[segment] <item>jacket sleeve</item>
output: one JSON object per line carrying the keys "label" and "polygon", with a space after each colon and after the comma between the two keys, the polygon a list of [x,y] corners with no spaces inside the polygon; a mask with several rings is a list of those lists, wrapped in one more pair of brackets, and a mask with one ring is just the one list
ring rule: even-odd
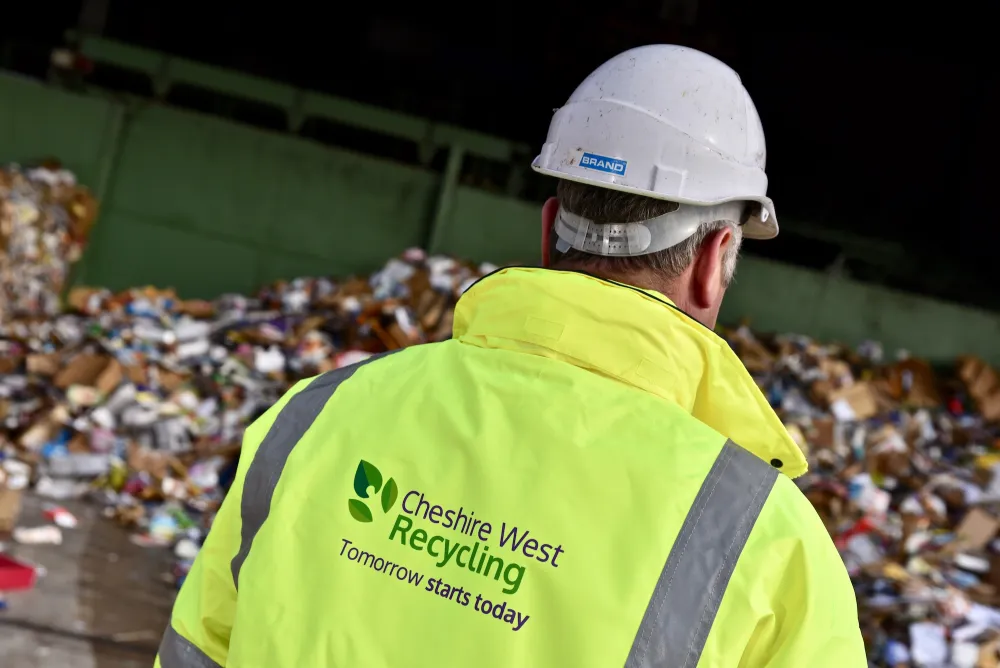
{"label": "jacket sleeve", "polygon": [[288,400],[309,383],[311,378],[299,382],[247,429],[244,435],[238,470],[231,488],[214,521],[211,529],[177,597],[170,622],[161,642],[155,664],[155,668],[214,668],[226,665],[236,608],[237,592],[233,579],[232,562],[241,545],[241,504],[246,473],[261,442]]}
{"label": "jacket sleeve", "polygon": [[739,664],[740,668],[866,668],[867,662],[864,643],[859,626],[855,592],[843,562],[823,524],[809,502],[788,478],[780,475],[775,490],[781,508],[771,520],[795,530],[793,535],[775,542],[772,561],[769,570],[775,584],[771,594],[770,613],[760,619]]}

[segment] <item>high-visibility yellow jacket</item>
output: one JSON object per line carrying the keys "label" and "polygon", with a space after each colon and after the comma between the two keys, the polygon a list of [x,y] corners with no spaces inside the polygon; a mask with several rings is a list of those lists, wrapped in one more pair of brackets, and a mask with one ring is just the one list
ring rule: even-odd
{"label": "high-visibility yellow jacket", "polygon": [[246,432],[238,476],[177,599],[157,660],[161,668],[230,666],[245,667],[647,667],[847,668],[866,666],[852,583],[822,523],[791,479],[807,470],[805,459],[725,341],[681,312],[661,295],[575,273],[538,269],[506,269],[479,281],[458,302],[452,341],[407,349],[300,382]]}

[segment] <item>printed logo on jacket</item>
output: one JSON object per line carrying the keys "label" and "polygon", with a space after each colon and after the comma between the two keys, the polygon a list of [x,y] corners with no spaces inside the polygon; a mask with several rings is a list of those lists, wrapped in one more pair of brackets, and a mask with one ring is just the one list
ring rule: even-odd
{"label": "printed logo on jacket", "polygon": [[[531,617],[509,600],[520,590],[529,566],[540,564],[558,569],[564,546],[536,539],[529,530],[501,521],[499,529],[463,506],[456,508],[436,504],[421,490],[411,489],[403,496],[396,516],[385,538],[414,550],[414,558],[425,560],[426,568],[438,568],[433,577],[425,578],[424,569],[392,562],[370,551],[357,547],[353,541],[343,537],[340,555],[399,581],[509,625],[513,631],[520,631]],[[399,499],[399,487],[391,476],[383,485],[383,475],[374,464],[361,460],[355,473],[353,487],[356,497],[348,500],[349,515],[360,523],[374,523],[376,517],[369,505],[375,501],[369,493],[379,496],[378,507],[386,516]],[[448,583],[448,573],[457,573],[459,568],[485,578],[481,591],[473,591]]]}

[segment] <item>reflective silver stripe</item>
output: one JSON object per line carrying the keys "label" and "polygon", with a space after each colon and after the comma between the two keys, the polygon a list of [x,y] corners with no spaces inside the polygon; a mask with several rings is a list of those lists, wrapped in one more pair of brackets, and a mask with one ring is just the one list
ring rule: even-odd
{"label": "reflective silver stripe", "polygon": [[695,498],[659,578],[626,662],[626,668],[693,668],[697,665],[737,561],[778,475],[777,470],[731,441],[727,441]]}
{"label": "reflective silver stripe", "polygon": [[356,364],[325,373],[314,380],[289,400],[282,409],[262,441],[247,472],[242,492],[241,507],[241,545],[231,564],[234,583],[238,590],[240,571],[247,557],[254,539],[269,514],[273,494],[288,457],[294,447],[313,423],[337,389],[361,367],[399,351],[391,351],[371,357]]}
{"label": "reflective silver stripe", "polygon": [[198,647],[175,631],[172,625],[168,625],[161,642],[158,652],[161,668],[222,668],[220,664],[211,659]]}

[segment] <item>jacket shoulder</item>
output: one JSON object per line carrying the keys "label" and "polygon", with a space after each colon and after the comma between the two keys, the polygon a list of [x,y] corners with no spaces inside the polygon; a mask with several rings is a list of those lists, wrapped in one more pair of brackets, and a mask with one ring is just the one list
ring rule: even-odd
{"label": "jacket shoulder", "polygon": [[761,513],[759,532],[758,538],[762,540],[775,541],[792,539],[801,544],[800,551],[815,558],[832,559],[841,570],[845,570],[841,559],[824,524],[815,509],[792,479],[785,476],[778,476],[770,496]]}
{"label": "jacket shoulder", "polygon": [[740,557],[730,585],[729,612],[747,623],[747,657],[756,657],[746,665],[766,665],[780,668],[803,665],[845,668],[865,665],[865,651],[859,628],[856,599],[853,586],[841,557],[816,511],[791,479],[778,476]]}
{"label": "jacket shoulder", "polygon": [[843,561],[819,515],[794,481],[779,474],[750,535],[745,550],[751,554],[762,549],[770,555],[769,562],[784,564],[782,571],[794,563],[807,568],[811,572],[820,569],[828,569],[826,574],[850,589],[850,584]]}

